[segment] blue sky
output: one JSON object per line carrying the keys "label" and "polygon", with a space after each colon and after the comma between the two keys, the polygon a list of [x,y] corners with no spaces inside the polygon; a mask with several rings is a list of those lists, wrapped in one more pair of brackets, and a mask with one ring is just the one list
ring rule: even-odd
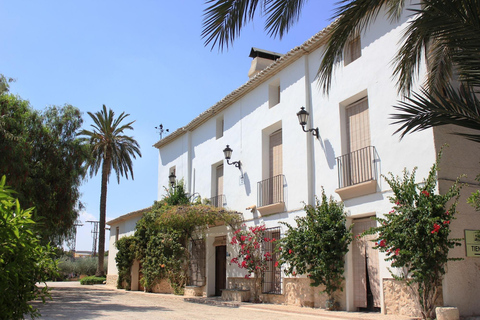
{"label": "blue sky", "polygon": [[[300,20],[282,40],[271,38],[264,32],[264,19],[259,16],[242,31],[240,36],[228,50],[222,52],[205,46],[201,37],[202,15],[205,6],[203,0],[186,0],[166,1],[152,0],[122,1],[104,0],[100,1],[0,0],[0,20],[2,24],[0,35],[0,73],[17,80],[11,86],[11,92],[29,100],[33,108],[42,109],[49,105],[72,104],[83,112],[85,129],[91,125],[87,112],[98,112],[104,104],[119,114],[123,111],[131,115],[126,119],[133,121],[135,130],[129,133],[140,143],[142,157],[134,161],[134,180],[122,179],[119,185],[113,175],[108,187],[107,206],[107,220],[150,206],[157,196],[158,151],[151,146],[160,139],[156,127],[161,123],[172,132],[187,123],[248,80],[247,73],[252,59],[248,57],[251,47],[284,53],[301,44],[329,24],[335,0],[310,0],[305,6]],[[100,176],[87,179],[81,188],[82,200],[86,206],[80,220],[99,220]],[[91,224],[87,223],[78,229],[77,250],[92,250]]]}

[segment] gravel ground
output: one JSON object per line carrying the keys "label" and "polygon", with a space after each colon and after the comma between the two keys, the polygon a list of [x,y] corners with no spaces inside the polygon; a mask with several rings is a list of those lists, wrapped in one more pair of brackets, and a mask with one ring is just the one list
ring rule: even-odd
{"label": "gravel ground", "polygon": [[139,319],[143,320],[156,319],[243,319],[279,320],[288,319],[320,319],[325,320],[352,319],[376,319],[403,320],[409,318],[386,316],[371,313],[329,312],[324,310],[280,305],[243,303],[237,308],[213,306],[209,305],[185,302],[182,296],[125,291],[102,285],[82,286],[77,282],[54,282],[46,284],[51,287],[52,300],[47,301],[45,305],[40,302],[33,303],[40,311],[42,315],[41,319],[67,319],[71,320],[82,319]]}

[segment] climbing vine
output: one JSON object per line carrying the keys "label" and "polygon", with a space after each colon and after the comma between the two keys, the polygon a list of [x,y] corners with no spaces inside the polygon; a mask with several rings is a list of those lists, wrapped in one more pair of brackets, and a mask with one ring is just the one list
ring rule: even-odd
{"label": "climbing vine", "polygon": [[133,262],[135,258],[135,239],[133,236],[121,237],[115,244],[118,251],[117,255],[115,257],[118,273],[117,288],[121,288],[125,287],[126,291],[131,289],[131,269]]}
{"label": "climbing vine", "polygon": [[[163,279],[167,279],[176,294],[182,294],[184,286],[188,281],[188,271],[190,255],[188,248],[189,240],[195,239],[202,235],[208,227],[218,224],[226,224],[236,229],[241,219],[238,213],[225,210],[201,203],[199,196],[193,204],[184,189],[183,182],[179,182],[176,187],[169,189],[167,195],[160,201],[156,201],[149,212],[146,212],[137,224],[134,236],[135,259],[139,260],[142,266],[143,277],[141,283],[147,291],[151,291],[155,284]],[[119,251],[120,256],[130,258],[128,249],[121,247]]]}

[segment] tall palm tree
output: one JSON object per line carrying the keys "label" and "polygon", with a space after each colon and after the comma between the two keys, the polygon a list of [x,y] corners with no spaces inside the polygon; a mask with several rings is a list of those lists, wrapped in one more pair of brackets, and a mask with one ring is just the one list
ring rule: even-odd
{"label": "tall palm tree", "polygon": [[[402,136],[409,132],[422,130],[428,127],[452,123],[471,128],[473,123],[464,124],[465,114],[480,114],[477,98],[473,95],[479,86],[478,78],[480,73],[480,0],[418,0],[417,7],[410,9],[413,18],[404,34],[404,41],[394,60],[395,66],[394,74],[398,77],[397,85],[398,91],[408,97],[411,93],[415,77],[424,58],[429,69],[427,80],[420,94],[413,94],[413,98],[396,106],[402,113],[393,117],[398,124],[403,124],[397,132],[402,132]],[[243,26],[254,18],[258,9],[266,19],[265,28],[269,35],[281,38],[298,19],[306,0],[206,0],[207,7],[204,12],[204,19],[202,36],[205,40],[205,45],[219,46],[220,49],[226,48],[238,37]],[[365,31],[384,8],[390,21],[396,21],[401,17],[406,4],[406,0],[340,0],[333,16],[334,22],[328,32],[329,38],[323,58],[317,73],[317,77],[326,93],[329,91],[334,70],[343,57],[344,49],[349,41]],[[449,96],[450,111],[438,113],[446,105],[437,105],[439,97],[444,95],[444,91],[453,95]],[[466,90],[451,87],[452,78],[459,81]],[[463,110],[464,102],[469,102],[469,110]],[[454,99],[464,97],[462,101]],[[438,107],[432,109],[432,103]],[[432,122],[427,119],[437,119]],[[480,130],[477,124],[474,128]],[[477,117],[476,123],[480,122]]]}
{"label": "tall palm tree", "polygon": [[141,157],[139,145],[133,138],[124,134],[124,130],[133,130],[132,125],[135,121],[124,124],[121,122],[130,115],[123,112],[116,118],[114,113],[110,108],[108,111],[104,104],[103,109],[93,114],[88,112],[94,123],[91,125],[93,131],[84,130],[79,134],[85,136],[83,140],[90,145],[91,158],[88,164],[90,176],[96,175],[100,167],[102,168],[100,207],[99,238],[97,276],[104,276],[104,270],[105,225],[106,215],[107,186],[112,169],[116,174],[118,184],[120,181],[120,176],[125,176],[128,180],[129,172],[134,180],[132,164],[132,156],[135,160],[137,154]]}

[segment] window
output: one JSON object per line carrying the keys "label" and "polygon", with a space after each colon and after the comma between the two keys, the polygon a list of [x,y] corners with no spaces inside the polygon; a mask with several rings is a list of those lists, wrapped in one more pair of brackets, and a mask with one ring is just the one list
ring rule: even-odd
{"label": "window", "polygon": [[202,239],[190,240],[190,253],[191,253],[189,269],[189,286],[204,286],[206,277],[205,276],[206,265],[205,252],[205,241]]}
{"label": "window", "polygon": [[357,59],[361,56],[361,45],[360,36],[358,36],[351,40],[350,40],[346,47],[344,51],[344,64],[345,66],[349,64]]}
{"label": "window", "polygon": [[223,137],[224,129],[224,120],[223,115],[219,117],[218,117],[216,121],[216,139]]}
{"label": "window", "polygon": [[278,294],[282,294],[281,283],[282,285],[281,271],[280,267],[276,267],[275,265],[278,260],[277,253],[274,252],[275,247],[275,243],[274,239],[276,240],[280,239],[280,227],[276,227],[272,228],[265,229],[264,240],[262,244],[262,249],[264,256],[268,252],[271,258],[267,263],[267,267],[262,276],[262,293]]}
{"label": "window", "polygon": [[282,142],[282,130],[280,129],[269,136],[268,176],[268,178],[261,181],[258,186],[259,198],[258,208],[260,207],[283,202],[283,169]]}
{"label": "window", "polygon": [[276,105],[280,103],[280,91],[281,93],[280,86],[280,82],[277,78],[277,80],[274,80],[269,86],[269,108],[271,108]]}

